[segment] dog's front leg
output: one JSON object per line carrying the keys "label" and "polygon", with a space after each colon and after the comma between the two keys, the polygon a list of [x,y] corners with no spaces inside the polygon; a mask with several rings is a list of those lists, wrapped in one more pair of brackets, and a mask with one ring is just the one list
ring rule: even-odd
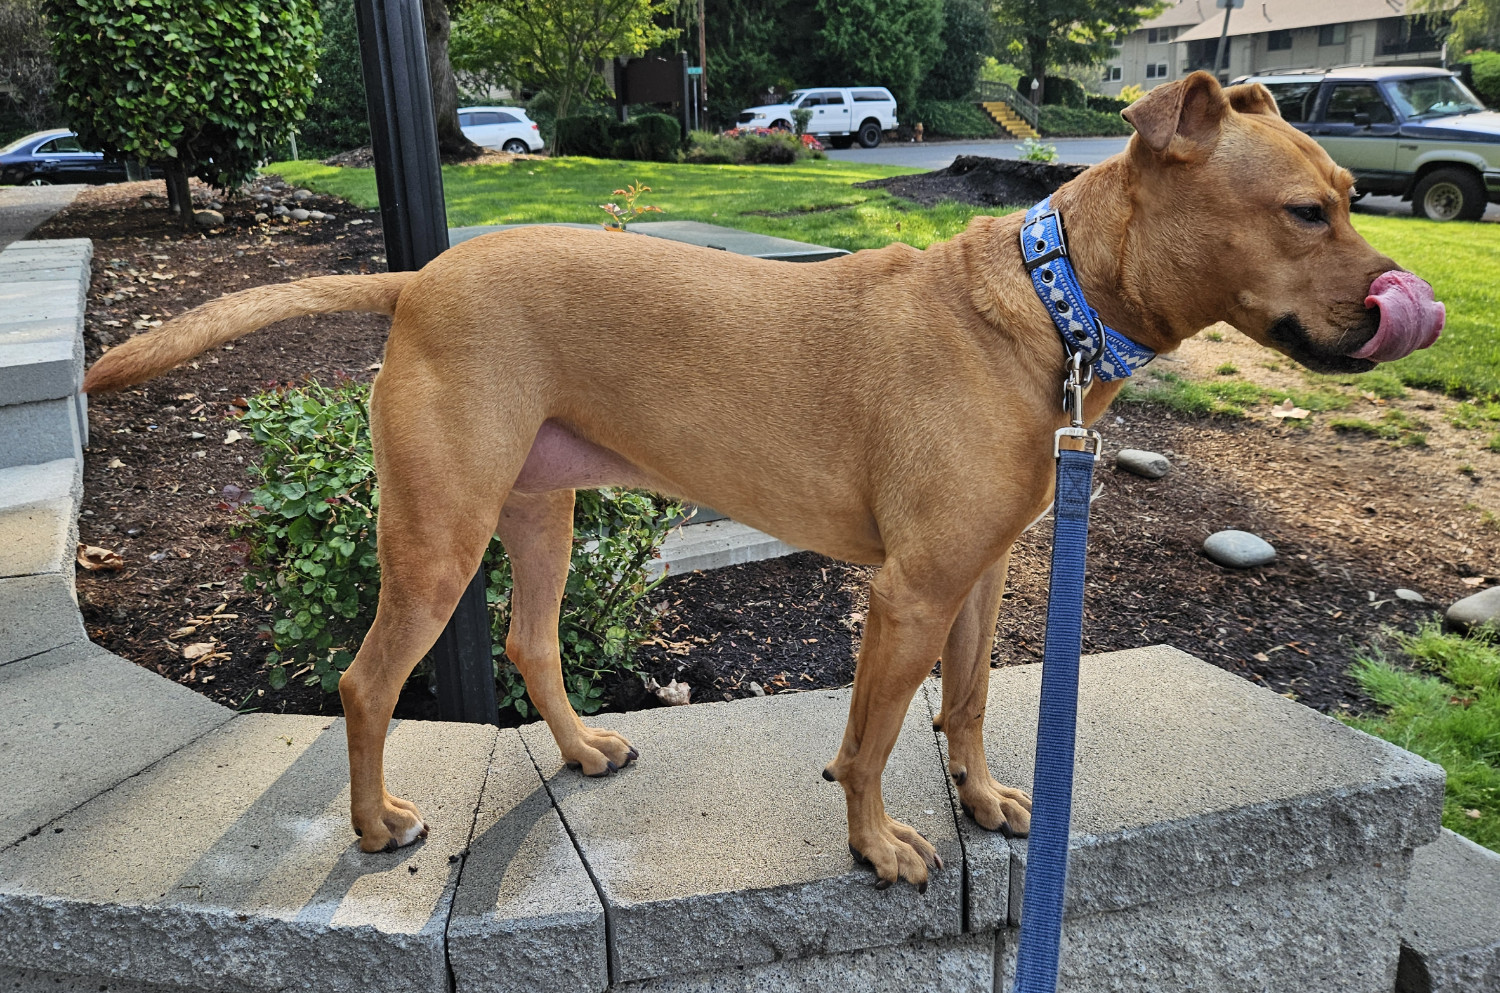
{"label": "dog's front leg", "polygon": [[1024,791],[1000,785],[989,773],[984,747],[983,735],[991,657],[997,618],[1005,585],[1009,556],[1008,552],[984,574],[974,586],[954,622],[942,654],[942,708],[934,725],[948,737],[949,772],[957,786],[960,803],[966,814],[987,829],[1023,836],[1028,833],[1031,803]]}
{"label": "dog's front leg", "polygon": [[929,871],[942,865],[934,847],[914,829],[885,815],[880,779],[915,692],[932,668],[953,615],[952,604],[937,596],[917,590],[904,580],[898,564],[888,562],[871,584],[870,603],[857,665],[850,714],[840,752],[824,771],[825,778],[836,780],[846,792],[850,849],[874,866],[882,888],[902,878],[925,890]]}

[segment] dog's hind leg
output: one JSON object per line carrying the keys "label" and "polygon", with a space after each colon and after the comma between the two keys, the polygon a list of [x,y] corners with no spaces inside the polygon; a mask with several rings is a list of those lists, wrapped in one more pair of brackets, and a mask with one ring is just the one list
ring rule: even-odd
{"label": "dog's hind leg", "polygon": [[494,532],[511,479],[519,472],[537,422],[504,423],[499,410],[474,410],[452,400],[453,394],[406,365],[393,379],[390,348],[386,366],[376,384],[371,403],[371,423],[381,495],[377,544],[382,576],[376,617],[354,660],[338,684],[346,718],[351,784],[351,817],[363,851],[391,850],[422,837],[427,830],[415,806],[386,792],[383,771],[383,749],[390,718],[405,680],[439,635],[473,575]]}
{"label": "dog's hind leg", "polygon": [[1029,832],[1030,798],[1022,791],[1000,785],[989,773],[984,748],[983,735],[991,657],[998,614],[1004,590],[1009,556],[1009,551],[976,582],[952,626],[942,654],[942,708],[934,724],[948,736],[949,771],[957,786],[960,803],[967,814],[985,828],[1023,836]]}
{"label": "dog's hind leg", "polygon": [[564,761],[591,776],[601,776],[617,770],[639,756],[626,739],[614,732],[585,726],[568,700],[562,676],[559,640],[559,614],[570,562],[573,533],[574,490],[564,489],[541,493],[511,492],[503,508],[497,532],[511,560],[513,583],[510,626],[506,641],[506,653],[520,671],[532,701],[551,730]]}
{"label": "dog's hind leg", "polygon": [[823,774],[845,788],[851,849],[874,866],[882,888],[902,878],[925,890],[930,869],[942,867],[934,847],[914,829],[887,816],[883,804],[880,778],[915,693],[937,660],[957,607],[956,599],[934,595],[905,580],[900,563],[889,560],[871,583],[869,609],[857,665],[849,718],[840,752]]}

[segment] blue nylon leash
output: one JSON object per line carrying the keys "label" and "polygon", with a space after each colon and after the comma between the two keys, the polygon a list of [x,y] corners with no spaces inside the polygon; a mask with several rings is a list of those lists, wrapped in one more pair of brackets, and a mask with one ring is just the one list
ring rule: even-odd
{"label": "blue nylon leash", "polygon": [[[1061,217],[1050,207],[1050,196],[1028,210],[1020,236],[1020,247],[1035,290],[1060,335],[1067,358],[1063,405],[1071,424],[1055,432],[1054,454],[1057,464],[1054,503],[1054,533],[1033,784],[1033,809],[1029,839],[1014,993],[1055,993],[1057,987],[1071,816],[1086,550],[1094,464],[1102,453],[1102,438],[1083,424],[1083,393],[1094,377],[1106,381],[1127,377],[1156,357],[1154,352],[1107,326],[1088,305],[1070,263]],[[1075,439],[1093,450],[1062,449],[1063,438]]]}

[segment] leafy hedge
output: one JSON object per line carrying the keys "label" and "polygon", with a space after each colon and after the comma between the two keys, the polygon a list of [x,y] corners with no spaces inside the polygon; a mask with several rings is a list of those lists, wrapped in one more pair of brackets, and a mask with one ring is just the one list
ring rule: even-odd
{"label": "leafy hedge", "polygon": [[560,154],[643,161],[676,161],[681,145],[681,127],[676,118],[666,114],[650,113],[635,116],[628,122],[620,122],[601,115],[577,115],[557,119],[555,150]]}
{"label": "leafy hedge", "polygon": [[1472,76],[1472,87],[1477,95],[1490,107],[1500,107],[1500,52],[1490,51],[1476,51],[1463,60],[1470,68]]}
{"label": "leafy hedge", "polygon": [[57,93],[82,144],[131,160],[157,162],[223,188],[247,181],[291,128],[303,120],[313,87],[320,27],[317,6],[308,0],[46,0],[59,76]]}
{"label": "leafy hedge", "polygon": [[960,138],[993,138],[998,132],[998,127],[985,111],[974,102],[961,100],[920,100],[907,111],[903,110],[902,117],[914,124],[919,121],[924,125],[924,135]]}
{"label": "leafy hedge", "polygon": [[[263,458],[237,534],[249,546],[246,586],[273,602],[269,679],[277,688],[293,677],[332,693],[374,617],[379,582],[375,535],[379,504],[368,425],[368,385],[347,381],[334,386],[311,385],[252,396],[242,422],[261,446]],[[575,539],[559,629],[565,684],[574,708],[588,714],[602,706],[604,677],[631,671],[633,649],[653,630],[655,620],[643,601],[661,580],[648,580],[643,573],[681,507],[634,491],[579,492],[575,512]],[[533,711],[518,672],[503,655],[503,639],[509,620],[511,573],[502,545],[492,541],[484,560],[494,636],[495,675],[500,706],[528,718]]]}
{"label": "leafy hedge", "polygon": [[718,134],[701,131],[690,132],[689,146],[682,160],[694,164],[718,164],[779,165],[790,164],[806,158],[823,158],[822,152],[808,145],[808,136],[800,137],[788,131],[774,131]]}
{"label": "leafy hedge", "polygon": [[1117,113],[1104,113],[1083,108],[1054,105],[1046,105],[1041,108],[1038,130],[1046,137],[1070,137],[1120,136],[1132,134],[1133,128]]}

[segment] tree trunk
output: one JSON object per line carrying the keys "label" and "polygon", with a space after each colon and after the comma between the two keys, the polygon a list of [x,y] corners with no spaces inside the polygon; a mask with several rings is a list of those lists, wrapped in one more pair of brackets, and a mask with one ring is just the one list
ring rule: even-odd
{"label": "tree trunk", "polygon": [[173,162],[166,165],[164,170],[170,208],[176,212],[179,225],[186,230],[193,230],[195,226],[194,214],[187,172],[180,163]]}
{"label": "tree trunk", "polygon": [[463,135],[457,117],[458,98],[456,80],[448,55],[450,20],[445,0],[423,0],[424,21],[428,64],[440,155],[444,160],[467,159],[482,154],[482,150]]}
{"label": "tree trunk", "polygon": [[1030,56],[1031,77],[1038,83],[1034,93],[1024,94],[1033,98],[1035,103],[1039,106],[1045,102],[1045,77],[1047,65],[1048,38],[1044,37],[1029,37],[1027,41],[1027,49]]}

